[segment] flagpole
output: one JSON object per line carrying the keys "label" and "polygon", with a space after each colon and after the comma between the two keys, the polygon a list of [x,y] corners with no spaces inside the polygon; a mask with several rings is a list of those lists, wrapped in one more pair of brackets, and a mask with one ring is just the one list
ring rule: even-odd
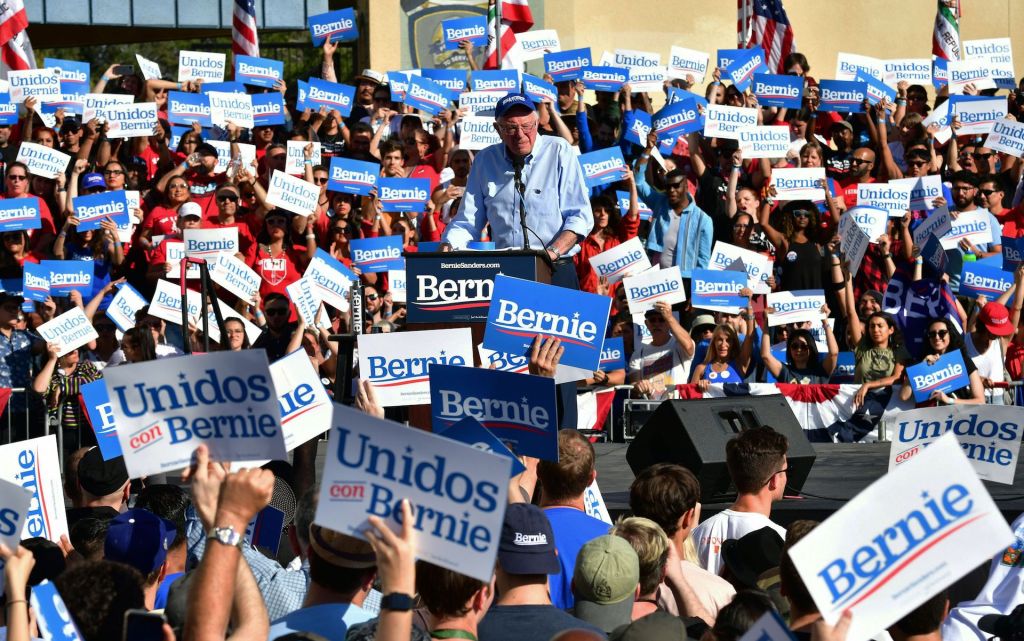
{"label": "flagpole", "polygon": [[502,44],[501,40],[502,10],[503,0],[495,0],[495,21],[494,26],[495,48],[496,55],[495,60],[495,69],[502,69]]}

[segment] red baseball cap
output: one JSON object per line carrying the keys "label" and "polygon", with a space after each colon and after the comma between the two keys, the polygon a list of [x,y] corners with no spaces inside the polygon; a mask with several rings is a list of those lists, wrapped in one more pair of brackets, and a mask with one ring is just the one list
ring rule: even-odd
{"label": "red baseball cap", "polygon": [[996,336],[1008,336],[1014,333],[1015,329],[1010,321],[1009,312],[1005,305],[993,301],[985,304],[980,313],[978,319],[985,328],[992,334]]}

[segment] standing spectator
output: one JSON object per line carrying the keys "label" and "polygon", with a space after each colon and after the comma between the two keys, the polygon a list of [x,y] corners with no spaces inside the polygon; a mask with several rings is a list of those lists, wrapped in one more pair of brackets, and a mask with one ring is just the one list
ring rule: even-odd
{"label": "standing spectator", "polygon": [[639,397],[657,400],[676,396],[676,386],[687,383],[686,375],[690,368],[694,354],[695,346],[693,339],[679,323],[669,305],[663,301],[658,301],[653,308],[644,313],[645,324],[651,334],[651,342],[636,345],[629,362],[629,381],[633,386],[633,394]]}
{"label": "standing spectator", "polygon": [[[22,388],[27,391],[13,393],[4,411],[0,416],[0,425],[8,426],[5,442],[12,440],[9,430],[20,429],[31,421],[29,432],[34,433],[42,428],[44,421],[44,409],[30,398],[26,393],[32,382],[31,372],[33,355],[41,353],[45,350],[45,343],[35,338],[33,334],[24,329],[17,328],[23,319],[21,307],[24,299],[21,295],[8,292],[0,292],[0,388]],[[31,415],[26,415],[32,405]]]}
{"label": "standing spectator", "polygon": [[108,528],[104,549],[104,559],[130,565],[142,574],[146,609],[153,609],[158,587],[167,574],[167,554],[176,536],[174,524],[144,509],[133,509],[120,514],[111,521]]}
{"label": "standing spectator", "polygon": [[82,386],[101,378],[100,372],[91,361],[83,360],[79,349],[75,349],[59,357],[60,345],[51,342],[48,346],[48,358],[33,382],[33,390],[45,398],[49,414],[59,417],[58,423],[65,436],[65,447],[73,450],[84,445],[94,445],[96,441],[93,430],[89,428],[88,418],[80,396]]}
{"label": "standing spectator", "polygon": [[640,575],[639,560],[635,551],[628,542],[618,536],[602,535],[589,541],[580,549],[574,569],[572,586],[575,597],[574,615],[608,633],[630,622],[635,598],[638,594]]}

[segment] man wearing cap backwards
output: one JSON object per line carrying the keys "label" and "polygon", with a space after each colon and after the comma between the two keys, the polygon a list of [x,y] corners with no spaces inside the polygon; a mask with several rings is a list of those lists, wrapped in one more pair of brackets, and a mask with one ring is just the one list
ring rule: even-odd
{"label": "man wearing cap backwards", "polygon": [[548,575],[560,572],[551,526],[543,511],[533,504],[517,503],[508,506],[504,518],[497,556],[496,585],[498,597],[478,626],[478,641],[548,641],[559,632],[577,628],[591,631],[605,638],[602,631],[557,608],[552,604],[548,594]]}
{"label": "man wearing cap backwards", "polygon": [[[593,229],[593,219],[582,169],[568,142],[557,136],[538,136],[538,117],[534,103],[522,94],[508,94],[498,101],[495,108],[495,128],[502,142],[483,149],[477,154],[469,175],[459,210],[442,235],[442,251],[465,248],[470,241],[479,241],[485,225],[490,224],[490,237],[497,249],[530,247],[545,250],[553,263],[551,284],[572,289],[580,289],[572,257],[579,251],[578,244]],[[575,383],[559,385],[561,411],[559,427],[576,428]],[[521,169],[523,197],[516,191],[514,177],[517,164]],[[524,238],[520,217],[521,198],[525,206],[528,238]]]}

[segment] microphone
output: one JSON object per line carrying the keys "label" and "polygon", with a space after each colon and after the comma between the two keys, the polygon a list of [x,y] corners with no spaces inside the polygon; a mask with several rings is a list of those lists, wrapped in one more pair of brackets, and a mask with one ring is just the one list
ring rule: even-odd
{"label": "microphone", "polygon": [[1004,641],[1016,641],[1024,639],[1024,604],[1016,606],[1009,615],[985,615],[980,618],[977,625],[980,630],[998,637]]}
{"label": "microphone", "polygon": [[524,158],[517,154],[512,154],[512,162],[514,173],[514,186],[519,195],[519,209],[520,223],[524,237],[523,246],[524,250],[529,250],[530,246],[528,238],[528,229],[526,220],[525,197],[525,186],[522,180],[522,173],[524,166]]}

